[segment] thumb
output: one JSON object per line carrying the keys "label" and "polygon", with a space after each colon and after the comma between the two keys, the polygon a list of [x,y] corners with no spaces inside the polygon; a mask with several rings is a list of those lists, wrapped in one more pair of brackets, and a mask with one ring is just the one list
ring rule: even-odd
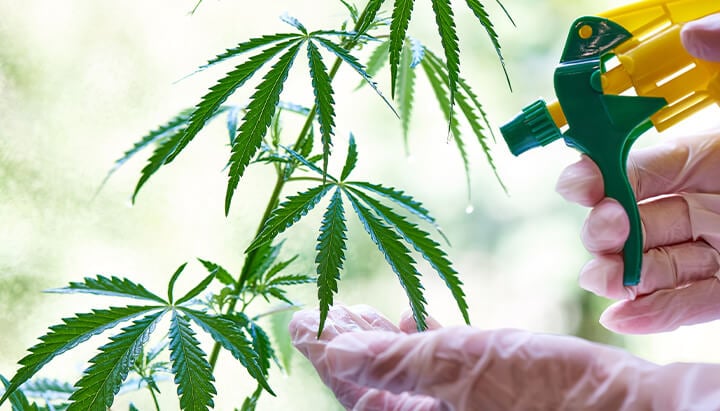
{"label": "thumb", "polygon": [[720,62],[720,14],[714,14],[695,21],[687,23],[683,28],[681,34],[681,38],[684,46],[690,54],[698,58],[709,61]]}

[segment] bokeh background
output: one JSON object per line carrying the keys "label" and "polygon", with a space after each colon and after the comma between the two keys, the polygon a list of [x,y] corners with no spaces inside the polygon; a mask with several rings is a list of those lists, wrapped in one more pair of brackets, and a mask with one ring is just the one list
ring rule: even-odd
{"label": "bokeh background", "polygon": [[[289,30],[277,17],[287,11],[311,28],[335,28],[348,16],[338,0],[248,2],[236,0],[205,0],[192,16],[193,0],[148,2],[102,1],[0,0],[0,373],[11,377],[26,348],[63,316],[108,304],[103,299],[46,294],[41,291],[98,273],[123,275],[161,293],[176,266],[200,256],[237,270],[271,189],[271,171],[255,166],[242,181],[229,218],[222,215],[226,175],[222,170],[229,153],[223,120],[206,129],[178,160],[155,175],[131,207],[128,199],[149,152],[139,156],[117,172],[96,196],[96,191],[113,161],[143,134],[183,108],[193,105],[230,65],[176,82],[211,56],[251,36]],[[437,218],[452,244],[448,251],[464,281],[474,326],[482,328],[515,327],[542,332],[572,334],[623,347],[654,362],[720,361],[716,348],[720,327],[715,322],[652,336],[618,336],[606,331],[596,323],[600,313],[610,302],[583,292],[576,284],[576,275],[589,256],[581,246],[578,234],[587,211],[564,201],[553,191],[558,174],[579,155],[560,143],[513,158],[501,141],[491,144],[498,169],[508,189],[507,195],[496,181],[477,144],[468,144],[473,164],[469,198],[457,149],[446,141],[446,126],[423,75],[419,75],[409,154],[405,156],[399,123],[367,87],[353,94],[359,78],[344,67],[336,80],[338,120],[336,152],[344,158],[346,136],[351,130],[359,141],[360,161],[355,177],[403,188],[423,202]],[[534,98],[552,95],[552,73],[572,19],[624,3],[620,0],[504,0],[518,27],[512,27],[495,2],[486,2],[502,42],[514,90],[511,94],[486,35],[463,4],[456,7],[462,51],[462,74],[476,90],[496,128]],[[351,219],[350,248],[338,299],[347,304],[371,304],[396,321],[408,303],[395,277],[355,220]],[[279,397],[264,396],[258,409],[339,410],[303,358],[293,356],[289,376],[274,369],[271,381]],[[218,366],[216,408],[224,411],[240,405],[254,386],[229,356],[222,356]],[[296,270],[312,273],[314,243],[321,212],[317,210],[287,233],[287,254],[301,253]],[[421,264],[430,312],[446,325],[463,322],[446,288],[426,265]],[[97,338],[55,361],[42,372],[44,376],[75,381],[102,338]],[[438,51],[438,40],[429,2],[418,1],[409,33]],[[282,99],[310,106],[312,100],[305,62],[300,58]],[[144,392],[118,396],[112,409],[123,410],[133,401],[140,409],[150,409],[151,402]],[[178,409],[174,386],[170,381],[161,384],[163,409]],[[308,306],[316,305],[314,288],[297,288],[291,297]],[[194,262],[179,286],[190,287],[204,272]],[[701,116],[669,134],[707,127],[710,116]],[[377,77],[381,89],[389,96],[389,76],[385,71]],[[285,124],[288,139],[297,136],[297,124]],[[639,144],[650,144],[665,136],[645,136]],[[286,316],[267,326],[282,330]],[[288,195],[304,187],[297,185],[286,189]],[[248,91],[232,98],[241,104]],[[288,337],[281,332],[274,335],[280,342]]]}

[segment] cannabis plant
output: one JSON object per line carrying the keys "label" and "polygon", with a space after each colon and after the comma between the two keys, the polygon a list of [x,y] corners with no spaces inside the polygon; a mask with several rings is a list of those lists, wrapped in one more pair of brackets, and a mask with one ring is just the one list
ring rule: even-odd
{"label": "cannabis plant", "polygon": [[[460,134],[460,124],[465,121],[494,171],[487,142],[490,127],[478,97],[460,73],[460,54],[454,14],[450,0],[430,0],[436,19],[442,52],[432,51],[407,33],[415,0],[370,0],[361,8],[342,0],[349,17],[340,27],[311,30],[289,15],[281,17],[290,30],[251,38],[215,56],[196,71],[233,61],[235,65],[211,87],[195,106],[182,111],[141,138],[115,162],[108,177],[131,158],[147,148],[152,150],[132,195],[133,203],[154,174],[174,161],[213,119],[225,116],[230,152],[224,168],[229,178],[224,202],[226,215],[232,212],[233,195],[249,167],[263,167],[276,178],[254,240],[245,246],[243,265],[230,270],[215,262],[198,259],[196,266],[208,272],[192,289],[181,291],[174,286],[187,267],[185,262],[170,275],[165,295],[122,277],[95,275],[49,292],[72,294],[90,294],[130,300],[132,304],[105,307],[67,317],[49,329],[19,362],[20,368],[10,380],[2,379],[5,387],[0,403],[9,401],[14,410],[106,410],[120,391],[146,389],[159,410],[156,394],[163,379],[174,380],[181,410],[205,410],[213,407],[215,392],[213,372],[220,350],[228,351],[257,383],[247,389],[248,396],[240,409],[253,410],[263,392],[275,395],[267,378],[270,367],[281,363],[259,318],[296,307],[288,293],[291,286],[315,283],[320,309],[319,336],[336,292],[348,249],[348,217],[353,214],[382,255],[404,289],[419,330],[426,328],[426,305],[416,259],[421,256],[446,284],[465,322],[469,322],[468,307],[458,274],[430,230],[442,236],[435,219],[420,202],[402,190],[379,183],[352,178],[359,156],[360,136],[349,135],[343,168],[332,171],[329,162],[336,139],[336,96],[332,80],[343,65],[358,74],[361,84],[369,86],[397,117],[407,146],[417,72],[424,72],[448,125],[448,133],[468,171],[467,140]],[[315,265],[313,276],[292,264],[297,257],[281,258],[284,239],[278,238],[321,203],[325,203],[315,247]],[[75,384],[34,377],[49,362],[92,337],[112,332]],[[314,95],[312,107],[283,100],[283,87],[291,70],[307,70]],[[479,0],[466,0],[466,4],[488,36],[502,63],[500,44],[484,6]],[[228,98],[252,82],[256,89],[244,105],[227,104]],[[389,98],[383,95],[373,78],[388,63],[390,73]],[[292,134],[283,126],[290,115],[304,118],[302,127]],[[271,312],[257,312],[257,299],[278,304]],[[306,185],[304,189],[290,196],[286,187],[291,181]],[[214,341],[214,347],[203,347],[196,333],[205,333]],[[365,65],[359,61],[359,49],[372,50]],[[296,63],[301,53],[309,66],[301,68]]]}

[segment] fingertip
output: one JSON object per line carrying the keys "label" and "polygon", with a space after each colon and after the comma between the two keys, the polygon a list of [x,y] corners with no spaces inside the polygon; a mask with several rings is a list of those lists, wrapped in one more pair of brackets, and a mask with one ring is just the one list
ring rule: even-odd
{"label": "fingertip", "polygon": [[603,199],[604,195],[604,186],[601,173],[596,164],[588,157],[584,155],[579,161],[565,168],[559,177],[556,186],[556,190],[565,200],[589,207],[593,206]]}
{"label": "fingertip", "polygon": [[623,207],[615,200],[611,198],[605,198],[594,207],[586,220],[581,232],[581,239],[588,251],[598,254],[605,254],[616,253],[621,251],[629,233],[630,228],[627,214]]}
{"label": "fingertip", "polygon": [[338,336],[328,343],[326,347],[326,358],[329,369],[332,375],[336,378],[348,381],[355,381],[363,385],[362,379],[360,377],[370,362],[379,354],[385,350],[402,336],[402,334],[384,331],[366,331],[364,332],[356,332],[346,333]]}
{"label": "fingertip", "polygon": [[[401,316],[398,326],[403,333],[410,334],[417,332],[417,326],[413,314],[411,310],[406,310]],[[433,330],[442,328],[442,326],[437,320],[430,316],[429,315],[426,319],[427,330]]]}
{"label": "fingertip", "polygon": [[720,61],[720,46],[717,41],[720,37],[720,14],[715,14],[698,20],[686,23],[681,30],[681,40],[683,45],[690,54],[701,59],[711,61]]}
{"label": "fingertip", "polygon": [[589,261],[582,269],[578,279],[578,283],[580,287],[599,296],[612,299],[634,299],[635,295],[635,291],[631,288],[623,286],[623,280],[624,263],[621,255],[614,254],[599,256]]}

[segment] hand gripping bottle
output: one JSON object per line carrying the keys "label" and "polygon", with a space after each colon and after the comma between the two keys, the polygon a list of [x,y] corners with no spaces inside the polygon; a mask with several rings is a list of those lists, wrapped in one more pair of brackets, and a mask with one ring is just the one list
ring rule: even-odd
{"label": "hand gripping bottle", "polygon": [[572,24],[560,62],[554,73],[554,85],[557,101],[549,104],[541,100],[528,106],[515,118],[500,129],[512,154],[518,155],[527,150],[563,138],[566,144],[586,154],[597,163],[602,173],[606,195],[617,200],[625,209],[630,219],[630,233],[623,250],[624,266],[623,285],[639,284],[643,250],[643,238],[637,204],[626,174],[626,163],[629,151],[635,140],[652,127],[662,131],[701,110],[720,101],[720,64],[697,59],[688,54],[681,44],[680,31],[685,23],[720,11],[720,0],[644,0],[593,16],[581,17]]}

